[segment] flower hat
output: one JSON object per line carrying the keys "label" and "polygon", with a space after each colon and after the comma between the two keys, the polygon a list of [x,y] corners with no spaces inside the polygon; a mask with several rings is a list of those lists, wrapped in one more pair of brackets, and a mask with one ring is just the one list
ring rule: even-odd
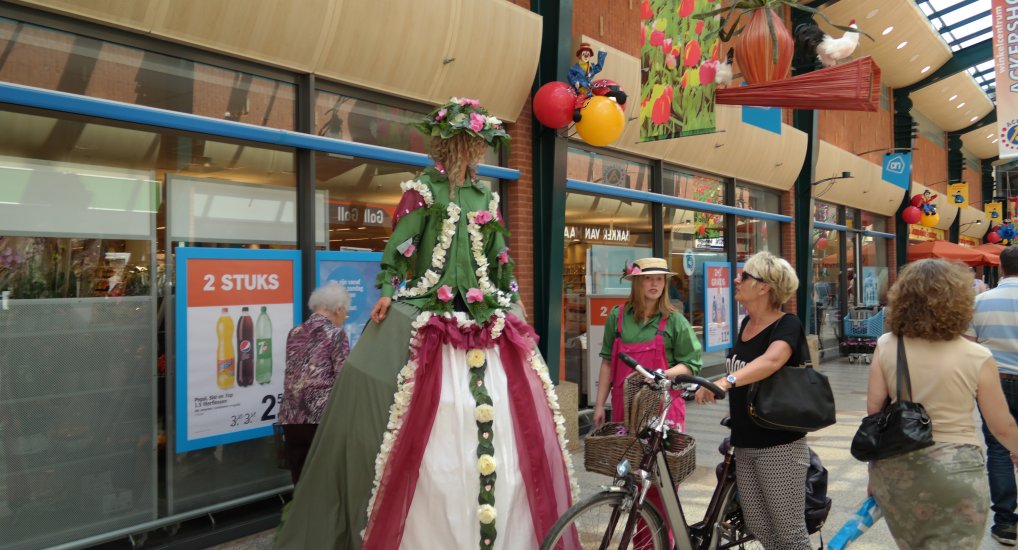
{"label": "flower hat", "polygon": [[677,274],[669,270],[666,260],[660,258],[650,257],[648,258],[639,259],[630,264],[625,267],[623,278],[627,280],[632,280],[632,277],[643,275],[659,275],[672,276]]}
{"label": "flower hat", "polygon": [[506,145],[510,138],[509,134],[505,131],[502,120],[490,115],[488,111],[481,106],[478,100],[473,99],[452,97],[448,103],[440,106],[430,113],[421,121],[413,125],[420,131],[429,136],[436,136],[446,139],[460,133],[464,133],[484,139],[489,145]]}

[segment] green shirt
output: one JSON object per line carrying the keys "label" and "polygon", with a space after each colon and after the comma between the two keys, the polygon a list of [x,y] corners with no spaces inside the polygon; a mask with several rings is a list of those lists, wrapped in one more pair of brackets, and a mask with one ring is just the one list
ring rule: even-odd
{"label": "green shirt", "polygon": [[[685,317],[680,312],[673,312],[668,318],[663,336],[667,361],[670,367],[682,363],[691,369],[694,375],[698,375],[702,366],[702,348],[693,328]],[[651,341],[655,337],[661,315],[657,314],[653,316],[645,323],[640,324],[636,321],[633,309],[627,303],[622,326],[622,337],[624,343],[639,343]],[[616,335],[619,307],[615,306],[607,316],[600,357],[610,360]]]}
{"label": "green shirt", "polygon": [[[498,218],[498,196],[485,187],[472,183],[458,187],[455,192],[455,204],[461,209],[454,223],[446,229],[445,224],[451,220],[449,182],[445,175],[432,168],[427,168],[416,181],[404,183],[405,193],[413,191],[422,195],[427,205],[413,209],[399,219],[385,248],[376,285],[384,296],[409,303],[421,309],[435,312],[452,311],[456,295],[461,297],[473,319],[479,322],[487,321],[498,309],[506,310],[519,299],[517,285],[512,273],[513,266],[506,243],[508,232]],[[470,216],[483,212],[488,219],[484,224],[475,224],[479,242],[472,242],[469,224]],[[441,249],[446,250],[440,266],[435,265],[436,252]],[[487,278],[487,288],[481,283],[482,275]],[[446,230],[446,245],[440,239]]]}

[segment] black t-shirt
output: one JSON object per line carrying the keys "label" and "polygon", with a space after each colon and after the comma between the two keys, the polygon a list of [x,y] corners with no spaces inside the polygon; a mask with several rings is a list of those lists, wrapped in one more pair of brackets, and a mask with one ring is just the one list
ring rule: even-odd
{"label": "black t-shirt", "polygon": [[[802,324],[795,315],[786,314],[746,342],[741,337],[749,318],[745,319],[740,328],[739,335],[726,360],[726,371],[738,376],[737,372],[746,365],[765,353],[772,342],[780,340],[787,342],[792,347],[792,354],[787,364],[799,365],[801,361],[800,342],[802,338]],[[755,424],[749,416],[747,409],[747,395],[749,386],[740,385],[730,390],[728,397],[730,406],[731,426],[731,441],[733,446],[747,448],[765,448],[789,443],[803,437],[805,433],[793,431],[765,429]]]}

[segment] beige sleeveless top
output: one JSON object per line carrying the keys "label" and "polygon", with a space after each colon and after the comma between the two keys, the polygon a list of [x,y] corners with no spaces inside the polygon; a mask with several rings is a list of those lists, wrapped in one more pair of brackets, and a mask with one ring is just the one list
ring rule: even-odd
{"label": "beige sleeveless top", "polygon": [[[982,447],[983,441],[975,414],[977,406],[976,397],[980,369],[988,362],[995,368],[990,351],[980,345],[960,337],[950,341],[930,341],[906,336],[905,343],[906,357],[911,378],[912,400],[923,404],[932,420],[934,442],[970,444]],[[878,339],[878,360],[891,396],[896,400],[897,382],[897,336],[887,332]]]}

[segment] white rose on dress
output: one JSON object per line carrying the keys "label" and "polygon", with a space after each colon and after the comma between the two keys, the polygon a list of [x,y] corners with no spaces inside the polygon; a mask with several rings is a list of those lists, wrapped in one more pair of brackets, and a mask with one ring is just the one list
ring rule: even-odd
{"label": "white rose on dress", "polygon": [[494,410],[492,406],[487,404],[482,404],[475,407],[474,415],[477,422],[482,423],[490,422],[493,420]]}
{"label": "white rose on dress", "polygon": [[483,475],[489,475],[495,472],[497,464],[495,459],[491,455],[485,454],[478,459],[477,467],[478,465],[478,471]]}
{"label": "white rose on dress", "polygon": [[486,525],[490,524],[494,522],[497,516],[496,510],[493,506],[485,504],[480,506],[477,513],[478,519],[481,523]]}

